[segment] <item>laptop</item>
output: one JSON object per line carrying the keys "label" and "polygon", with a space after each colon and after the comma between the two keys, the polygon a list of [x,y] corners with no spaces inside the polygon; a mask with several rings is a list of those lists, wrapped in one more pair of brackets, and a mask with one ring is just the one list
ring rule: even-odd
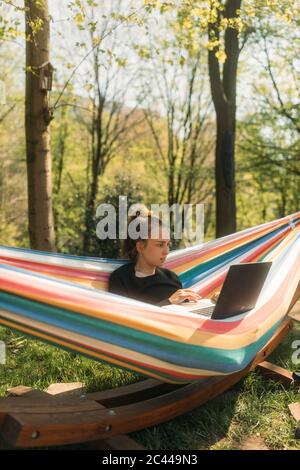
{"label": "laptop", "polygon": [[181,309],[194,313],[204,315],[212,319],[220,320],[239,315],[248,311],[254,308],[271,266],[273,262],[255,262],[251,263],[232,264],[229,269],[218,298],[215,304],[209,299],[203,299],[196,302],[184,302],[181,304],[171,304],[170,308],[177,306]]}

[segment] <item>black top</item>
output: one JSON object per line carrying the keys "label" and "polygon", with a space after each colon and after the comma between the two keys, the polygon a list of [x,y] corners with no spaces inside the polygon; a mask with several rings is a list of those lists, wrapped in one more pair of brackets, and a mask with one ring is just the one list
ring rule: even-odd
{"label": "black top", "polygon": [[144,277],[137,277],[135,274],[135,265],[132,261],[126,264],[121,266],[111,273],[109,281],[109,286],[108,291],[113,293],[143,301],[149,303],[161,306],[170,304],[169,297],[179,289],[182,289],[182,283],[176,274],[169,269],[156,267],[155,274]]}

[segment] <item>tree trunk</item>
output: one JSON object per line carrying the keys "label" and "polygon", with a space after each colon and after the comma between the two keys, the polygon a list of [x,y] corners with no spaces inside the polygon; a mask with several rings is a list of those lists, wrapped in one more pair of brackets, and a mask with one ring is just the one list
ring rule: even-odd
{"label": "tree trunk", "polygon": [[[49,125],[52,117],[49,111],[47,90],[41,90],[39,76],[42,66],[49,61],[50,34],[49,25],[48,4],[46,0],[39,2],[32,0],[25,0],[26,11],[25,15],[26,23],[26,35],[32,39],[26,42],[26,83],[25,116],[26,146],[28,193],[28,215],[30,244],[31,248],[48,251],[55,251],[55,241],[52,204],[51,165],[50,138]],[[42,20],[42,25],[38,32],[32,33],[32,20],[35,24],[37,20]]]}
{"label": "tree trunk", "polygon": [[[231,28],[227,28],[225,32],[225,45],[226,59],[223,68],[222,77],[218,60],[216,56],[216,49],[209,51],[208,56],[210,81],[212,97],[216,113],[216,122],[217,132],[215,156],[216,202],[216,237],[221,237],[236,231],[236,209],[235,186],[235,135],[236,113],[236,92],[237,70],[239,52],[238,33],[236,29]],[[227,0],[224,15],[227,19],[236,17],[241,6],[241,0]],[[218,22],[209,29],[215,37],[219,38],[218,26]]]}

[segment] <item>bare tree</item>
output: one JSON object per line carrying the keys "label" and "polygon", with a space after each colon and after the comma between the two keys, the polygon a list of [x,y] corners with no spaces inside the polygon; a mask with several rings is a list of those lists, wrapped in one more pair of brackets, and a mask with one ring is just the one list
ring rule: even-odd
{"label": "bare tree", "polygon": [[[211,100],[205,77],[205,64],[200,60],[203,55],[200,51],[192,57],[187,52],[183,62],[170,60],[171,50],[175,50],[178,58],[183,52],[177,42],[166,45],[165,49],[154,39],[150,39],[150,45],[151,58],[143,80],[143,90],[142,97],[146,96],[146,104],[143,108],[152,136],[159,162],[167,183],[167,195],[169,207],[175,203],[183,206],[195,202],[206,201],[213,194],[213,181],[209,174],[209,160],[212,155],[214,142],[212,130],[211,113]],[[207,217],[211,206],[207,205]],[[158,47],[159,53],[155,53]]]}
{"label": "bare tree", "polygon": [[137,106],[129,107],[125,106],[127,92],[134,84],[136,77],[136,67],[132,71],[118,56],[118,40],[116,36],[110,37],[109,46],[109,59],[103,57],[103,46],[101,42],[97,43],[97,38],[106,36],[109,26],[107,18],[95,26],[95,13],[92,7],[89,23],[89,37],[93,50],[89,61],[92,79],[90,86],[88,105],[90,111],[84,112],[78,108],[78,118],[86,127],[90,135],[90,147],[87,165],[87,188],[85,218],[85,228],[83,236],[83,251],[88,254],[95,229],[95,206],[99,189],[100,178],[103,174],[108,164],[121,148],[126,147],[130,131],[144,120],[144,116],[138,111]]}

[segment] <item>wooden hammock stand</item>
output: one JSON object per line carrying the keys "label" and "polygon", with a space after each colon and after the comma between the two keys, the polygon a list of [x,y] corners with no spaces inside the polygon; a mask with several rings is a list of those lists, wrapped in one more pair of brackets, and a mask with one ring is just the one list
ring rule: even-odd
{"label": "wooden hammock stand", "polygon": [[[246,368],[238,372],[226,376],[212,377],[198,382],[187,384],[172,384],[150,379],[114,389],[82,395],[80,387],[72,391],[67,384],[58,384],[50,386],[46,392],[21,386],[8,390],[9,397],[0,398],[0,433],[9,444],[18,447],[32,447],[57,446],[78,443],[84,443],[92,449],[106,449],[135,450],[144,448],[126,434],[167,421],[192,410],[217,396],[229,388],[257,367],[261,372],[286,384],[293,381],[291,373],[267,362],[265,360],[281,342],[292,326],[292,319],[287,317],[267,344],[258,353]],[[300,284],[287,313],[290,311],[300,296]]]}

